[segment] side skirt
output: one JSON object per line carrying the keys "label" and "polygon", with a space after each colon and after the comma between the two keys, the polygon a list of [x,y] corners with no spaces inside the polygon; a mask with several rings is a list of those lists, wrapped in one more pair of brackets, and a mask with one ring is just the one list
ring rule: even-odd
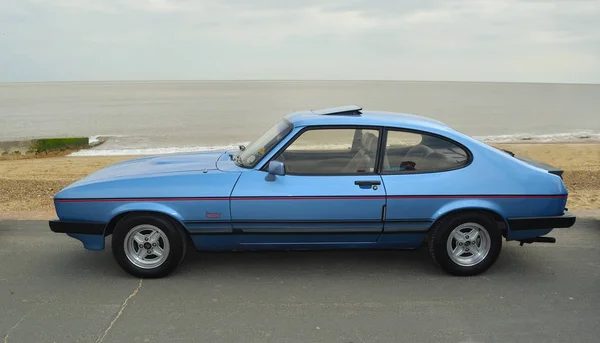
{"label": "side skirt", "polygon": [[222,234],[193,232],[189,234],[197,250],[204,251],[260,250],[315,250],[332,249],[336,250],[347,249],[415,249],[421,247],[427,232],[398,232],[377,234],[373,241],[373,233],[368,232],[330,233],[311,234],[285,233],[276,233],[272,232],[266,233],[242,233]]}

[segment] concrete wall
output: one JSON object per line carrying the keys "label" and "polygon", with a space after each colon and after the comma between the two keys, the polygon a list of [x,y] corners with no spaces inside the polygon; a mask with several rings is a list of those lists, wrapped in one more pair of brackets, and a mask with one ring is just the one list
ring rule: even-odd
{"label": "concrete wall", "polygon": [[32,140],[23,140],[19,141],[8,141],[0,142],[0,155],[5,154],[19,153],[22,154],[29,152],[33,145]]}
{"label": "concrete wall", "polygon": [[89,139],[80,137],[76,138],[44,138],[28,140],[8,141],[0,142],[0,155],[13,154],[20,154],[22,155],[30,153],[34,153],[57,151],[69,149],[82,149],[89,148]]}

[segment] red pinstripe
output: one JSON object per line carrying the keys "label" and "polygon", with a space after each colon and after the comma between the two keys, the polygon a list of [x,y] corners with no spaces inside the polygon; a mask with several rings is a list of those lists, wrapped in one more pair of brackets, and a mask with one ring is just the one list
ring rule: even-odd
{"label": "red pinstripe", "polygon": [[483,199],[487,198],[502,199],[541,199],[566,198],[567,194],[558,194],[556,195],[402,195],[380,196],[286,196],[275,196],[269,197],[259,196],[237,197],[194,197],[172,198],[166,197],[144,198],[118,198],[62,199],[55,199],[56,202],[154,202],[177,201],[210,201],[233,200],[239,201],[248,200],[257,200],[261,201],[276,200],[372,200],[393,199]]}

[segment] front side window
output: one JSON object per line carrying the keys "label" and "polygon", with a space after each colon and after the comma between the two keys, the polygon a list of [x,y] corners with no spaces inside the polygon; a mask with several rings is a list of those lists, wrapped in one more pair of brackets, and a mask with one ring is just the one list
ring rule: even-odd
{"label": "front side window", "polygon": [[355,128],[328,128],[324,129],[310,129],[301,133],[276,159],[285,164],[286,174],[342,174],[371,173],[375,172],[379,134],[379,130],[375,129]]}
{"label": "front side window", "polygon": [[426,172],[436,172],[454,169],[464,166],[469,162],[469,155],[467,151],[458,145],[448,140],[427,134],[414,132],[389,130],[387,134],[387,139],[384,154],[382,169],[382,173],[403,173]]}
{"label": "front side window", "polygon": [[261,160],[264,155],[268,153],[284,138],[290,133],[293,127],[289,122],[282,120],[277,123],[261,136],[246,147],[243,147],[235,156],[235,163],[239,166],[247,168],[252,168]]}

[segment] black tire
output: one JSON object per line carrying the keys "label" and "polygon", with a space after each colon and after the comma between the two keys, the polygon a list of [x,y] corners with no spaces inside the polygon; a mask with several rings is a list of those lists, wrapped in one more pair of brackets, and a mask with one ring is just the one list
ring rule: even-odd
{"label": "black tire", "polygon": [[[458,276],[470,276],[477,275],[487,270],[496,262],[501,250],[503,237],[500,230],[496,222],[488,214],[472,211],[474,212],[463,212],[443,218],[434,224],[430,231],[428,242],[428,248],[433,261],[447,273]],[[480,225],[486,231],[489,236],[489,250],[486,256],[476,264],[468,266],[457,264],[451,257],[447,247],[448,238],[454,229],[465,223],[475,223]]]}
{"label": "black tire", "polygon": [[[168,218],[160,215],[146,214],[132,214],[126,216],[117,223],[112,235],[112,249],[113,255],[120,267],[128,273],[134,276],[142,278],[159,278],[167,276],[175,270],[181,263],[186,253],[187,243],[187,237],[181,228],[180,228]],[[165,260],[160,265],[150,268],[142,268],[134,264],[127,256],[125,249],[125,240],[129,232],[136,226],[146,224],[154,226],[160,229],[164,234],[168,240],[169,246],[169,251]]]}

